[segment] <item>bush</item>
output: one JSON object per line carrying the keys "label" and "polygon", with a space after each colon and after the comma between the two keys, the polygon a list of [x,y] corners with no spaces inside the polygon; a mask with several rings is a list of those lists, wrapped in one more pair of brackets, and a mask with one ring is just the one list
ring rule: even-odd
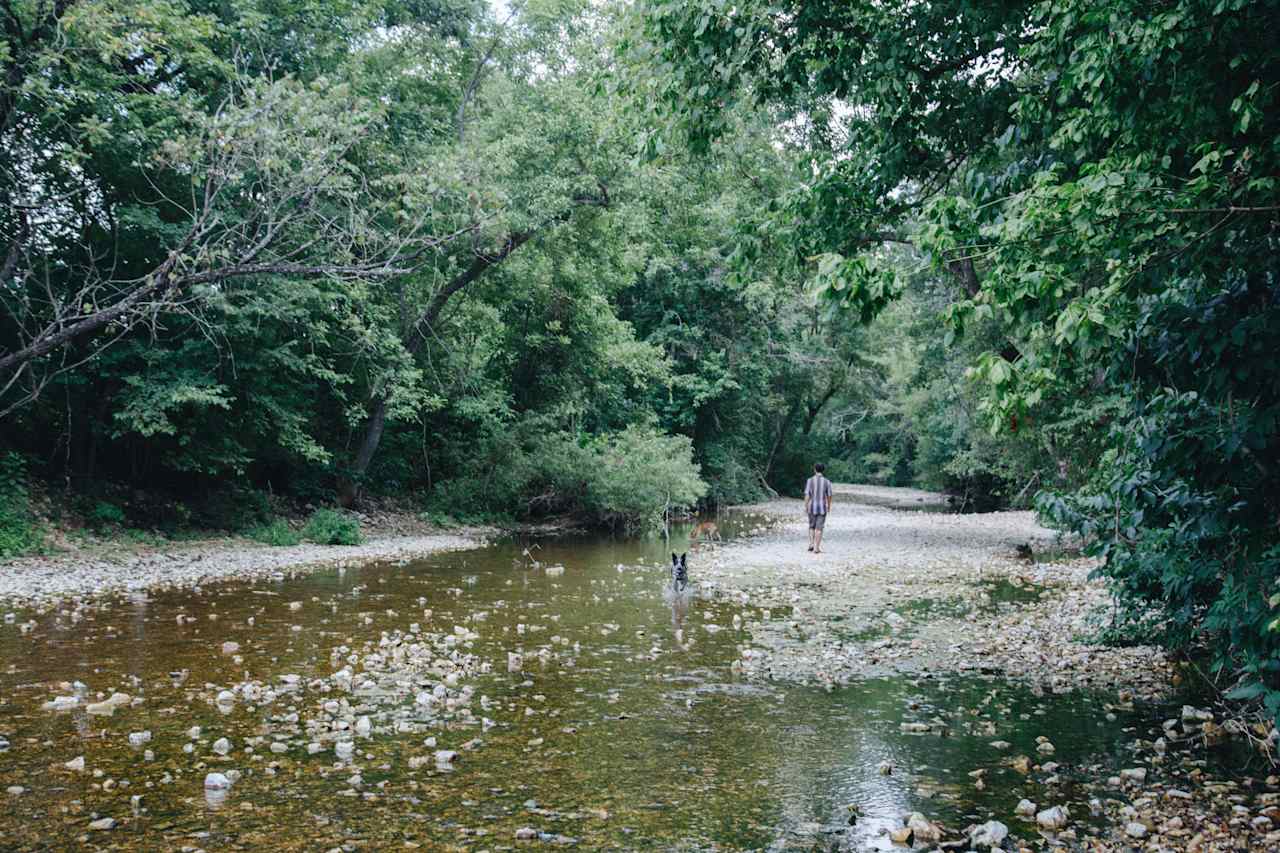
{"label": "bush", "polygon": [[1132,400],[1111,422],[1110,446],[1094,466],[1093,477],[1078,490],[1040,493],[1036,509],[1053,524],[1078,534],[1101,563],[1096,573],[1106,578],[1129,622],[1160,629],[1147,638],[1183,650],[1209,652],[1215,677],[1239,683],[1228,697],[1259,700],[1273,718],[1280,720],[1280,563],[1280,495],[1274,479],[1280,454],[1280,363],[1273,356],[1280,345],[1280,290],[1274,272],[1227,283],[1191,277],[1144,301],[1125,350],[1114,357],[1110,370],[1130,384]]}
{"label": "bush", "polygon": [[87,514],[87,520],[90,526],[100,530],[105,528],[122,527],[126,521],[126,516],[122,508],[112,503],[105,501],[96,501]]}
{"label": "bush", "polygon": [[261,543],[277,547],[298,545],[301,541],[301,536],[289,526],[287,522],[282,519],[276,519],[267,524],[258,525],[250,529],[247,534],[249,538]]}
{"label": "bush", "polygon": [[26,483],[25,466],[20,456],[15,453],[0,454],[0,558],[7,559],[29,553],[37,549],[41,543],[41,536],[31,517],[30,501]]}
{"label": "bush", "polygon": [[629,427],[625,430],[591,437],[555,429],[547,418],[529,417],[498,435],[481,435],[469,447],[475,456],[459,467],[465,472],[435,485],[427,511],[428,517],[446,517],[465,523],[511,517],[544,517],[568,513],[596,525],[635,530],[660,524],[665,507],[681,508],[695,504],[709,490],[693,460],[692,443],[686,436],[667,436],[650,427]]}
{"label": "bush", "polygon": [[633,529],[659,526],[666,507],[678,508],[693,505],[707,493],[708,485],[701,479],[699,467],[692,461],[692,442],[688,437],[663,435],[650,428],[632,426],[619,433],[596,440],[585,463],[585,507],[599,520],[610,525]]}
{"label": "bush", "polygon": [[269,495],[254,489],[232,487],[214,490],[199,504],[195,507],[191,517],[194,522],[205,528],[233,531],[242,531],[270,523],[273,514]]}
{"label": "bush", "polygon": [[359,522],[354,517],[332,509],[319,509],[312,514],[302,532],[302,537],[318,544],[335,545],[358,545],[362,540]]}

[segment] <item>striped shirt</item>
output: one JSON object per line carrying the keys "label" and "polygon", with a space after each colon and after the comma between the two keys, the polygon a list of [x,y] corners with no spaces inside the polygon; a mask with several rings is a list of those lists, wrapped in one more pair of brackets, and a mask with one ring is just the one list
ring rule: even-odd
{"label": "striped shirt", "polygon": [[832,483],[820,474],[815,474],[806,483],[804,496],[809,506],[809,514],[826,514],[828,503],[832,496]]}

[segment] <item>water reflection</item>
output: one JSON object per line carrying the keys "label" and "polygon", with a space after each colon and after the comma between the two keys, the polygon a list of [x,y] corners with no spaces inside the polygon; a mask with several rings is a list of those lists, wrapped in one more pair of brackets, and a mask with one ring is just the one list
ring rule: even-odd
{"label": "water reflection", "polygon": [[[0,820],[0,848],[70,847],[92,812],[114,816],[136,832],[110,840],[144,849],[181,847],[199,832],[206,848],[225,841],[258,849],[327,849],[357,840],[371,849],[413,843],[481,848],[507,844],[523,826],[576,838],[588,849],[616,847],[761,848],[796,837],[856,849],[883,845],[881,830],[915,809],[956,825],[993,815],[1006,819],[1031,782],[1000,763],[1008,755],[990,747],[994,730],[1018,752],[1034,756],[1036,735],[1050,734],[1064,765],[1125,754],[1127,720],[1109,723],[1092,697],[1073,694],[1043,698],[993,679],[884,680],[828,691],[742,682],[731,667],[751,640],[738,626],[755,618],[788,618],[701,596],[668,596],[670,542],[662,535],[637,541],[590,537],[515,543],[394,565],[121,598],[108,609],[46,613],[26,635],[13,623],[0,626],[0,655],[12,665],[0,679],[0,736],[14,745],[0,760],[0,786],[22,785],[29,789]],[[414,624],[444,634],[460,626],[479,638],[452,641],[492,663],[492,673],[476,678],[475,718],[408,733],[377,725],[345,758],[329,747],[312,756],[299,719],[351,694],[314,692],[308,682],[348,666],[353,649]],[[108,718],[39,710],[63,682],[80,679],[94,696],[120,690],[142,700]],[[212,696],[248,677],[270,684],[277,700],[219,705]],[[945,719],[950,737],[906,734],[902,721]],[[230,790],[202,790],[208,770],[244,772]],[[153,762],[128,745],[128,732],[151,730]],[[731,538],[760,524],[728,515],[720,532]],[[83,753],[87,772],[48,771]],[[212,754],[211,743],[225,736],[235,747],[226,758]],[[988,772],[986,790],[976,788],[967,773],[981,767]],[[508,652],[524,656],[521,672],[507,672]],[[130,796],[145,789],[141,815],[133,816]],[[437,749],[456,753],[454,760],[435,760]]]}

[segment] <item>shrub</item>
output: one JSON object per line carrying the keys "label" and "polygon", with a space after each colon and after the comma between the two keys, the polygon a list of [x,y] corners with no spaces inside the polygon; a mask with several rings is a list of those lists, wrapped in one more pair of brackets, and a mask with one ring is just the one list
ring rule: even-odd
{"label": "shrub", "polygon": [[271,522],[272,510],[269,495],[255,489],[231,487],[213,490],[194,509],[192,519],[202,527],[240,532]]}
{"label": "shrub", "polygon": [[96,501],[87,514],[87,520],[90,526],[96,529],[101,529],[115,527],[122,527],[126,521],[126,516],[122,508],[112,503],[105,501]]}
{"label": "shrub", "polygon": [[611,525],[632,529],[659,526],[666,507],[686,507],[694,504],[707,493],[708,488],[692,458],[692,443],[689,437],[664,435],[650,428],[632,426],[619,433],[596,440],[584,474],[586,484],[585,507],[600,520]]}
{"label": "shrub", "polygon": [[344,513],[327,508],[317,510],[312,514],[302,532],[302,537],[318,544],[337,545],[358,545],[362,540],[359,522],[353,517]]}
{"label": "shrub", "polygon": [[21,457],[14,453],[0,454],[0,558],[10,558],[23,555],[37,549],[41,542],[41,536],[31,517],[30,501],[26,483],[25,468]]}
{"label": "shrub", "polygon": [[690,507],[709,491],[693,459],[692,444],[688,437],[663,435],[651,426],[633,426],[621,431],[591,436],[556,429],[548,418],[527,417],[499,435],[482,435],[468,448],[477,455],[460,468],[465,472],[435,485],[428,506],[429,517],[448,517],[466,523],[511,516],[532,517],[571,514],[597,525],[635,530],[660,524],[665,507]]}
{"label": "shrub", "polygon": [[248,531],[248,537],[258,542],[276,547],[298,545],[301,541],[301,536],[289,526],[287,522],[282,519],[274,519],[269,523],[255,526]]}

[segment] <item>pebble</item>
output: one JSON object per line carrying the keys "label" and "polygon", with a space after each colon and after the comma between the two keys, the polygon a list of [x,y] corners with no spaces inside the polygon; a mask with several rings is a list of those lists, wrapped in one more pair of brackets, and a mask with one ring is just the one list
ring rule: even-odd
{"label": "pebble", "polygon": [[204,779],[204,788],[207,790],[225,790],[230,788],[232,784],[231,780],[227,775],[217,772],[209,772]]}
{"label": "pebble", "polygon": [[1067,824],[1069,820],[1069,813],[1064,807],[1058,806],[1044,810],[1036,814],[1036,822],[1042,828],[1050,830],[1056,830],[1064,828]]}
{"label": "pebble", "polygon": [[974,829],[970,835],[970,845],[975,849],[991,849],[1000,848],[1009,833],[1008,826],[998,821],[988,821]]}
{"label": "pebble", "polygon": [[127,705],[131,702],[131,698],[129,694],[121,693],[117,692],[112,694],[109,698],[100,702],[91,703],[86,706],[86,712],[92,714],[109,716],[113,715],[116,709]]}
{"label": "pebble", "polygon": [[419,558],[425,554],[476,547],[481,541],[458,535],[411,535],[374,538],[358,546],[333,547],[311,544],[269,549],[250,546],[233,548],[221,543],[209,547],[184,549],[179,553],[142,553],[121,561],[86,559],[81,553],[55,557],[39,556],[8,561],[0,577],[0,601],[30,605],[82,596],[106,596],[114,593],[138,591],[163,585],[188,589],[218,578],[247,580],[279,576],[282,570],[304,567],[317,569],[344,564],[352,565],[402,558]]}
{"label": "pebble", "polygon": [[105,817],[90,822],[88,828],[93,831],[105,831],[114,829],[117,825],[115,819],[110,817]]}

